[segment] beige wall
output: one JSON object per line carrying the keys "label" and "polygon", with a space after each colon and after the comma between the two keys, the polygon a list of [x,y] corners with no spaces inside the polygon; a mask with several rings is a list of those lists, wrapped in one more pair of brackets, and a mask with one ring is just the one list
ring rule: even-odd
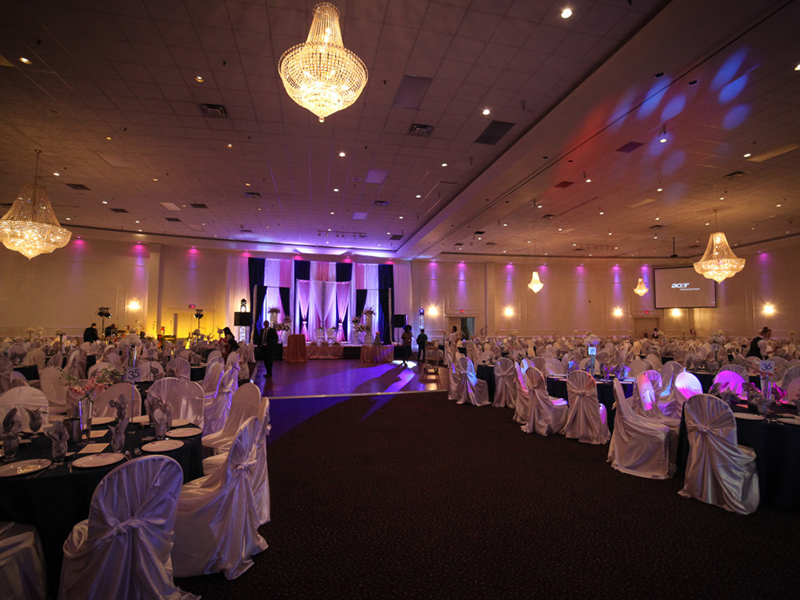
{"label": "beige wall", "polygon": [[[412,262],[411,270],[411,304],[407,312],[416,332],[418,308],[424,308],[428,336],[441,336],[451,318],[474,317],[478,334],[561,334],[591,331],[600,334],[630,334],[637,318],[658,318],[660,328],[670,335],[680,335],[694,326],[700,336],[720,328],[730,335],[750,336],[764,325],[772,327],[776,337],[786,337],[789,330],[799,331],[800,298],[795,264],[800,253],[800,241],[794,239],[736,251],[748,261],[744,271],[718,286],[718,309],[684,310],[679,318],[666,311],[654,311],[652,292],[641,298],[632,293],[640,273],[639,261],[548,259],[536,261],[544,289],[536,296],[527,287],[534,261],[493,262],[448,260]],[[247,255],[240,250],[206,247],[191,248],[179,240],[164,239],[162,243],[152,245],[83,237],[72,242],[65,248],[29,261],[17,253],[0,248],[0,335],[24,335],[26,327],[44,326],[47,335],[59,328],[78,336],[91,321],[101,322],[95,314],[100,305],[110,306],[114,323],[133,326],[137,318],[150,335],[159,323],[171,334],[174,315],[178,314],[178,337],[185,337],[194,327],[192,303],[205,310],[200,329],[209,334],[232,322],[232,314],[242,296],[247,297],[246,267]],[[675,266],[678,262],[649,263],[641,272],[651,288],[652,266]],[[764,303],[773,302],[777,313],[769,318],[761,313]],[[142,305],[137,311],[126,308],[133,299]],[[613,316],[614,307],[622,308],[623,317]],[[513,316],[504,314],[508,306]]]}

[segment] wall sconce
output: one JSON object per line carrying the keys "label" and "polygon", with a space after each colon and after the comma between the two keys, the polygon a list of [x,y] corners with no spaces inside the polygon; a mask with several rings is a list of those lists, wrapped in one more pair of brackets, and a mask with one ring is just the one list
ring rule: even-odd
{"label": "wall sconce", "polygon": [[615,307],[613,310],[613,316],[618,317],[622,317],[623,315],[623,310],[619,307]]}
{"label": "wall sconce", "polygon": [[682,313],[680,309],[678,308],[673,308],[671,312],[671,315],[676,318],[681,317]]}
{"label": "wall sconce", "polygon": [[514,311],[512,307],[508,306],[504,308],[504,315],[507,317],[513,317],[514,315]]}
{"label": "wall sconce", "polygon": [[770,303],[766,303],[763,308],[763,311],[762,311],[764,315],[772,315],[775,313],[775,309],[774,305]]}
{"label": "wall sconce", "polygon": [[428,310],[428,315],[431,316],[438,316],[439,312],[437,307],[435,306],[430,306]]}
{"label": "wall sconce", "polygon": [[138,310],[142,307],[141,306],[138,300],[132,300],[127,304],[127,309],[133,311]]}

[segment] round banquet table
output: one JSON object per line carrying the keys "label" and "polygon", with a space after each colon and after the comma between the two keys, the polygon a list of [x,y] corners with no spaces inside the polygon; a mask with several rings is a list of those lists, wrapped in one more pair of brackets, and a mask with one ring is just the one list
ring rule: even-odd
{"label": "round banquet table", "polygon": [[361,350],[360,361],[367,363],[388,363],[393,361],[394,357],[394,346],[390,344],[388,345],[382,345],[378,346],[374,345],[362,345]]}
{"label": "round banquet table", "polygon": [[[795,510],[800,508],[800,419],[794,424],[772,421],[736,418],[738,444],[752,448],[756,454],[756,470],[759,478],[760,506],[768,506],[782,510]],[[677,460],[678,474],[684,473],[689,452],[689,446],[685,422],[682,417],[680,428]],[[782,405],[770,413],[771,418],[797,418],[797,409],[789,405]],[[732,406],[735,415],[749,412],[745,404]]]}
{"label": "round banquet table", "polygon": [[[105,475],[123,462],[105,467],[82,469],[74,466],[71,473],[67,464],[32,474],[0,478],[0,521],[12,521],[37,527],[42,544],[48,576],[48,587],[54,595],[58,587],[63,554],[62,546],[75,524],[88,517],[91,499],[95,489]],[[163,454],[176,460],[182,467],[186,482],[203,476],[201,434],[183,440],[183,447]],[[28,444],[21,444],[16,460],[51,458],[51,440],[41,433]],[[132,452],[153,439],[154,429],[148,427],[143,429],[138,425],[129,425],[127,432],[125,450]],[[92,439],[89,443],[109,443],[110,437],[107,433],[103,438]],[[68,452],[80,450],[82,446],[69,443]],[[99,431],[107,426],[94,428]],[[110,444],[105,451],[111,452]]]}

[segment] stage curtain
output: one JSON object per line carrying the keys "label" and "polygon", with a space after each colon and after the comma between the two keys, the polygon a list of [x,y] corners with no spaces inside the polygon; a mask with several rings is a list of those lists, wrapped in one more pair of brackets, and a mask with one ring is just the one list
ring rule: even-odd
{"label": "stage curtain", "polygon": [[337,318],[338,322],[337,341],[342,342],[347,339],[346,331],[348,331],[347,310],[349,305],[351,281],[336,282]]}
{"label": "stage curtain", "polygon": [[250,301],[250,305],[253,316],[253,324],[252,333],[254,338],[262,328],[261,324],[263,320],[263,306],[264,296],[261,289],[264,285],[265,259],[249,257],[248,260],[248,266]]}
{"label": "stage curtain", "polygon": [[378,327],[381,334],[381,338],[384,343],[389,343],[391,340],[391,313],[394,309],[394,300],[393,296],[394,286],[394,265],[378,265],[378,277],[379,299],[378,320]]}
{"label": "stage curtain", "polygon": [[[297,292],[297,301],[299,316],[298,320],[300,333],[306,336],[307,341],[309,339],[307,326],[309,307],[310,286],[311,282],[307,280],[296,280]],[[295,330],[297,330],[297,326],[295,326]]]}

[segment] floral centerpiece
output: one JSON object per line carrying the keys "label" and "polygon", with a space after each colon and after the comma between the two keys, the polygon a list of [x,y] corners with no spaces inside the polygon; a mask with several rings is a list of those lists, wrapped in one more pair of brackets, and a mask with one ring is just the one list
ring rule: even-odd
{"label": "floral centerpiece", "polygon": [[32,339],[34,332],[35,334],[36,329],[32,327],[28,327],[26,330],[27,335],[28,333],[28,338],[29,340]]}
{"label": "floral centerpiece", "polygon": [[725,333],[721,330],[717,330],[712,333],[709,339],[709,343],[714,344],[720,345],[724,345],[727,341]]}
{"label": "floral centerpiece", "polygon": [[83,384],[80,379],[61,369],[61,377],[67,384],[67,389],[78,402],[77,405],[69,405],[70,398],[68,396],[68,412],[72,412],[71,416],[80,418],[82,429],[86,430],[91,429],[91,420],[93,408],[93,404],[96,394],[121,381],[122,377],[118,371],[111,366],[94,372],[90,378]]}

